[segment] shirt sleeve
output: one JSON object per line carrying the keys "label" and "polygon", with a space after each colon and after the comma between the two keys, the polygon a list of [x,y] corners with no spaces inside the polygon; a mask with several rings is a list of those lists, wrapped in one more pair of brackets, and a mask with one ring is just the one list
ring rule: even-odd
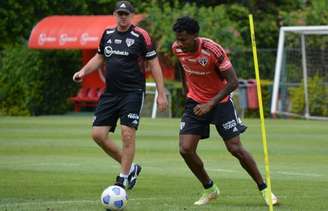
{"label": "shirt sleeve", "polygon": [[215,63],[217,67],[218,67],[220,71],[225,71],[231,68],[232,66],[232,64],[224,49],[220,46],[218,44],[217,48],[217,52],[219,52],[220,53],[215,53]]}
{"label": "shirt sleeve", "polygon": [[173,54],[173,55],[177,56],[176,47],[177,47],[176,40],[171,46],[171,51]]}
{"label": "shirt sleeve", "polygon": [[102,35],[99,45],[97,51],[97,53],[103,55],[104,53],[104,44],[106,32],[106,30],[105,30]]}
{"label": "shirt sleeve", "polygon": [[139,27],[136,27],[135,30],[141,34],[143,39],[144,48],[144,52],[143,52],[145,60],[150,60],[156,57],[157,55],[157,53],[155,49],[152,41],[148,33],[148,32],[143,29]]}
{"label": "shirt sleeve", "polygon": [[155,58],[157,55],[157,53],[152,42],[153,41],[149,41],[152,43],[147,44],[147,42],[144,44],[146,44],[145,47],[145,56],[144,54],[145,59],[149,60]]}

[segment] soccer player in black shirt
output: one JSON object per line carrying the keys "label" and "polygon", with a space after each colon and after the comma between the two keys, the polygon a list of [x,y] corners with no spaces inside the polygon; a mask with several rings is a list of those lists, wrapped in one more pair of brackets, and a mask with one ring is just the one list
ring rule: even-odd
{"label": "soccer player in black shirt", "polygon": [[[111,157],[121,164],[121,173],[116,179],[116,184],[128,189],[132,189],[141,170],[141,166],[133,163],[135,151],[135,138],[140,119],[139,115],[143,103],[145,87],[145,82],[144,69],[145,63],[149,66],[156,83],[158,93],[157,102],[159,111],[164,111],[168,105],[164,87],[163,78],[157,55],[149,35],[145,30],[139,27],[132,25],[131,21],[135,10],[129,1],[118,1],[114,11],[118,27],[106,29],[103,34],[100,42],[97,54],[79,71],[73,75],[73,80],[77,82],[81,81],[83,77],[96,70],[104,64],[106,68],[106,88],[104,93],[101,97],[95,112],[92,131],[92,137],[97,144]],[[108,132],[114,132],[118,118],[120,120],[121,128],[122,150],[119,149],[108,135]]]}

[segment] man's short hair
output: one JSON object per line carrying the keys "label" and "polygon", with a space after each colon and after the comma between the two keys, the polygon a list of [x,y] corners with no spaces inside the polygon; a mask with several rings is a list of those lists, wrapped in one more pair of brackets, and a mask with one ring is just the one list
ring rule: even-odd
{"label": "man's short hair", "polygon": [[200,29],[198,22],[194,19],[188,16],[184,16],[177,19],[176,22],[173,26],[173,31],[177,32],[181,32],[185,31],[189,34],[198,34],[198,33]]}

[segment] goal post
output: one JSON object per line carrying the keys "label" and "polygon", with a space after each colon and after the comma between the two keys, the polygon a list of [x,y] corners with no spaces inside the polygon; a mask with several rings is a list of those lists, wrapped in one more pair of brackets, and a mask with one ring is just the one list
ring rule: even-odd
{"label": "goal post", "polygon": [[168,105],[169,103],[167,110],[164,112],[158,112],[157,104],[157,100],[158,94],[156,87],[156,83],[154,82],[146,82],[146,86],[145,95],[144,101],[142,109],[142,115],[145,116],[149,116],[154,119],[159,116],[162,117],[166,117],[170,118],[172,117],[172,113],[171,102],[172,101],[171,97],[171,93],[166,89],[165,90],[168,101]]}
{"label": "goal post", "polygon": [[[328,26],[289,26],[280,28],[275,70],[271,106],[271,114],[274,116],[280,115],[289,116],[296,116],[308,119],[328,119]],[[319,99],[313,99],[315,95],[321,95]],[[313,86],[315,82],[317,87]]]}

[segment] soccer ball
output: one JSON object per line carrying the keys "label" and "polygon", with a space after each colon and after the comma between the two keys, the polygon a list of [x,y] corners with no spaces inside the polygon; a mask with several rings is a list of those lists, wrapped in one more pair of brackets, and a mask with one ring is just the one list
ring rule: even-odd
{"label": "soccer ball", "polygon": [[128,197],[126,192],[122,187],[114,185],[115,186],[110,186],[106,188],[103,192],[101,196],[101,202],[107,210],[114,211],[120,211],[124,209],[126,207],[127,203]]}

